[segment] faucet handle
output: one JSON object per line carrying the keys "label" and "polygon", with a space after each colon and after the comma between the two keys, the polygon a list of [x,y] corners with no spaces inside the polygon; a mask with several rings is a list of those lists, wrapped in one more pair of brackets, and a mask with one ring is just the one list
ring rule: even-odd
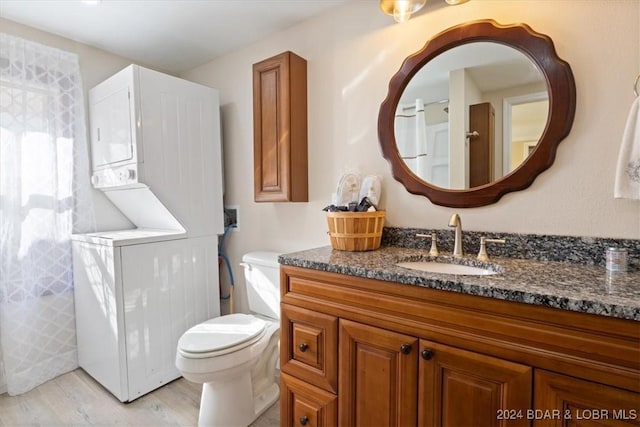
{"label": "faucet handle", "polygon": [[439,252],[437,246],[437,237],[436,233],[426,234],[417,233],[415,237],[431,238],[431,247],[429,253],[430,256],[434,256],[434,257],[439,255]]}
{"label": "faucet handle", "polygon": [[501,243],[503,244],[507,241],[504,239],[495,239],[489,238],[482,236],[480,239],[480,249],[478,254],[477,259],[481,261],[488,261],[489,259],[488,254],[486,250],[486,243]]}

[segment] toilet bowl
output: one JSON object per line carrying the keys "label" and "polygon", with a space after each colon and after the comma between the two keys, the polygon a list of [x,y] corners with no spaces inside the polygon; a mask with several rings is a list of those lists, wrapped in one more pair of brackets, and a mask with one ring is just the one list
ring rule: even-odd
{"label": "toilet bowl", "polygon": [[243,256],[243,262],[250,314],[236,313],[208,320],[193,327],[184,333],[178,342],[176,360],[176,366],[186,380],[203,384],[198,426],[247,426],[279,398],[279,389],[276,379],[276,369],[279,353],[279,266],[276,252],[252,252]]}

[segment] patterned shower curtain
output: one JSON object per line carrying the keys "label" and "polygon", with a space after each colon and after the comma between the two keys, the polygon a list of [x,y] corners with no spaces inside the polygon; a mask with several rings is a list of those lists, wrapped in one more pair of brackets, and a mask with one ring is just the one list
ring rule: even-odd
{"label": "patterned shower curtain", "polygon": [[72,266],[70,235],[74,232],[92,232],[94,221],[90,190],[83,93],[77,55],[0,33],[0,367],[10,395],[23,393],[50,379],[77,367]]}
{"label": "patterned shower curtain", "polygon": [[[415,109],[406,107],[399,106],[398,110],[395,117],[394,128],[399,154],[412,172],[418,176],[424,178],[427,176],[426,168],[427,162],[427,134],[425,110],[425,106],[423,100],[419,98],[415,100]],[[408,113],[403,110],[409,109]]]}

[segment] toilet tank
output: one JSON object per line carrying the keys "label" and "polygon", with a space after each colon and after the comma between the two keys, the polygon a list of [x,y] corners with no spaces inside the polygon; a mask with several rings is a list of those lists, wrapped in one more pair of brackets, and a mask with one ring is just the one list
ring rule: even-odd
{"label": "toilet tank", "polygon": [[241,265],[244,267],[244,273],[248,300],[249,310],[253,313],[260,314],[273,319],[280,319],[280,298],[279,281],[280,277],[279,272],[278,253],[264,251],[248,252],[243,256]]}

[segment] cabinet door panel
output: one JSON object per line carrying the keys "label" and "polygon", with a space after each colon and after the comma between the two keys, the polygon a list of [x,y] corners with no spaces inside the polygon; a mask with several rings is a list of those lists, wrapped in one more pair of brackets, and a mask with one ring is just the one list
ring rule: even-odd
{"label": "cabinet door panel", "polygon": [[531,409],[532,368],[492,357],[422,340],[420,345],[421,353],[427,350],[431,352],[420,358],[419,368],[420,376],[419,384],[418,425],[425,426],[525,426],[531,424],[527,417],[527,410]]}
{"label": "cabinet door panel", "polygon": [[640,394],[613,387],[536,369],[535,376],[535,398],[534,407],[538,410],[534,417],[534,427],[566,427],[627,426],[640,426]]}
{"label": "cabinet door panel", "polygon": [[308,384],[284,373],[281,376],[281,426],[285,427],[289,426],[326,427],[332,427],[336,425],[337,411],[336,401],[337,397],[333,394]]}
{"label": "cabinet door panel", "polygon": [[338,399],[340,426],[400,426],[415,425],[416,419],[417,360],[418,339],[413,337],[341,319],[339,337],[339,395]]}

